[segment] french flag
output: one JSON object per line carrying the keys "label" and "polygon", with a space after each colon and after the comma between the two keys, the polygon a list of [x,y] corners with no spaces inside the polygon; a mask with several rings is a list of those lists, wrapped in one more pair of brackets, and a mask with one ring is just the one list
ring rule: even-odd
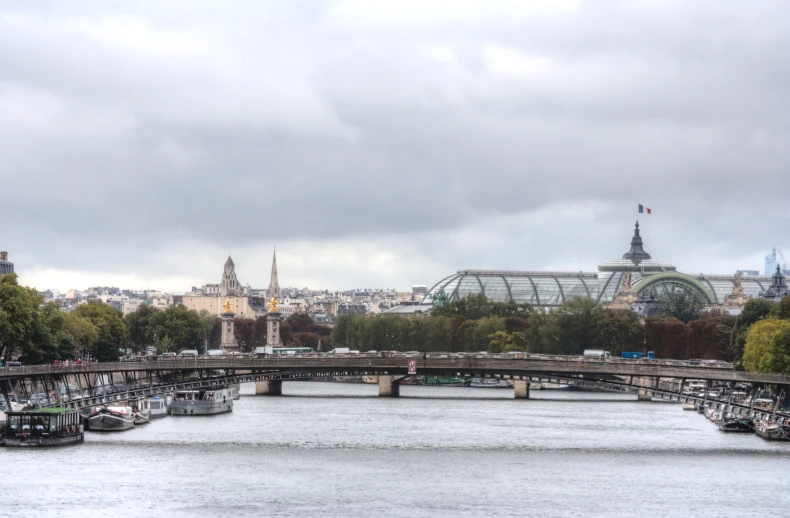
{"label": "french flag", "polygon": [[642,214],[643,213],[652,214],[652,212],[650,208],[647,208],[645,207],[641,204],[639,204],[638,207],[638,213]]}

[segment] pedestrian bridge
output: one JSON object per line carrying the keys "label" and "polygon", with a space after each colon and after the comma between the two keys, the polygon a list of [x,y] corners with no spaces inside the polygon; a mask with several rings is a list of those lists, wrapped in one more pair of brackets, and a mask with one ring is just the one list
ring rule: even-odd
{"label": "pedestrian bridge", "polygon": [[[684,380],[700,380],[733,386],[740,382],[755,388],[766,385],[778,386],[781,393],[790,385],[790,376],[736,371],[728,364],[664,360],[601,358],[537,355],[523,353],[496,355],[444,354],[408,355],[400,352],[356,355],[315,354],[258,358],[233,356],[214,358],[132,361],[51,366],[47,365],[0,368],[0,389],[6,399],[12,391],[23,398],[38,397],[42,406],[67,406],[85,408],[128,397],[158,394],[176,390],[255,381],[257,394],[278,395],[282,393],[282,381],[291,379],[322,378],[341,376],[379,376],[379,396],[399,396],[399,381],[412,374],[445,377],[486,377],[510,380],[515,385],[515,399],[528,399],[530,384],[543,381],[571,381],[578,387],[639,394],[640,399],[660,398],[674,401],[703,403],[738,413],[759,414],[754,409],[725,400],[715,401],[683,394]],[[774,409],[761,416],[784,422],[786,417]]]}

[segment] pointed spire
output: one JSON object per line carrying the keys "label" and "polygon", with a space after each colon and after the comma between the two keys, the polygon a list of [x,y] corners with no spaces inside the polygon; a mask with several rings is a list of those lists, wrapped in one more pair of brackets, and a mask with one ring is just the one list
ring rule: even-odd
{"label": "pointed spire", "polygon": [[634,264],[638,264],[642,261],[651,259],[651,255],[643,249],[643,243],[639,231],[639,224],[637,220],[635,227],[635,231],[631,243],[631,247],[629,251],[623,255],[623,259],[630,259]]}
{"label": "pointed spire", "polygon": [[228,256],[228,260],[227,258],[225,265],[225,268],[235,268],[235,265],[231,257],[232,256]]}
{"label": "pointed spire", "polygon": [[274,250],[273,255],[271,274],[270,282],[267,294],[269,298],[274,297],[280,300],[281,294],[278,277],[276,258],[276,250]]}

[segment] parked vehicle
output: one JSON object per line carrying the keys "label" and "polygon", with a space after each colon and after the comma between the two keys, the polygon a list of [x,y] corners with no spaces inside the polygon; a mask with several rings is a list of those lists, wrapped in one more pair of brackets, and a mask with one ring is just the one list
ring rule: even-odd
{"label": "parked vehicle", "polygon": [[197,358],[199,353],[195,350],[182,350],[178,355],[178,357],[183,358],[183,357],[192,358]]}
{"label": "parked vehicle", "polygon": [[610,352],[605,350],[590,349],[586,349],[582,352],[584,357],[599,358],[610,358],[611,356]]}

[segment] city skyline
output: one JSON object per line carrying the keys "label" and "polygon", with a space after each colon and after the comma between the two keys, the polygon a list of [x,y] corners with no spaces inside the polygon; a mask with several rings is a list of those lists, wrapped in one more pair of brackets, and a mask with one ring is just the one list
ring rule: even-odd
{"label": "city skyline", "polygon": [[787,52],[790,38],[779,21],[790,17],[790,3],[757,3],[748,11],[716,2],[608,3],[594,6],[580,1],[404,2],[395,7],[354,1],[254,3],[195,9],[185,2],[108,4],[81,0],[69,4],[0,2],[0,109],[0,149],[5,171],[0,199],[5,217],[0,246],[9,251],[23,283],[42,288],[100,285],[151,286],[174,292],[216,279],[216,264],[232,254],[246,283],[265,287],[271,247],[277,244],[284,282],[336,290],[364,286],[430,285],[458,268],[584,271],[617,254],[636,217],[637,203],[653,210],[640,218],[654,257],[677,264],[683,271],[729,274],[739,269],[761,269],[770,247],[790,248],[781,238],[790,221],[785,198],[790,149],[784,114]]}

